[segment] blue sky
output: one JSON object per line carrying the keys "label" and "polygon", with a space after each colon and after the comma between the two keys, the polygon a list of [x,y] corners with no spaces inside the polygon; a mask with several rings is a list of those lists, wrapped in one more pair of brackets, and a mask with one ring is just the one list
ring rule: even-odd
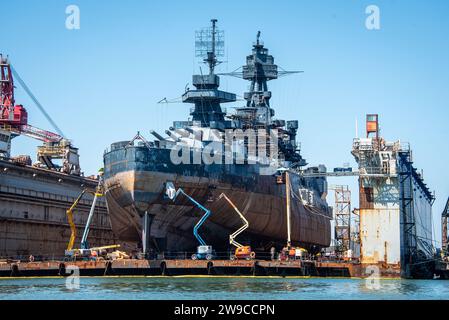
{"label": "blue sky", "polygon": [[[361,136],[366,113],[379,113],[383,137],[410,142],[414,153],[415,166],[424,170],[425,181],[436,194],[434,213],[436,237],[440,240],[439,219],[449,192],[449,131],[447,125],[449,117],[449,40],[448,1],[377,1],[172,1],[102,1],[98,0],[48,1],[16,0],[2,3],[2,11],[10,22],[2,34],[0,52],[9,55],[17,70],[66,135],[80,148],[82,169],[89,175],[102,166],[102,153],[111,142],[130,139],[138,130],[150,139],[150,128],[162,132],[175,120],[187,119],[190,105],[180,104],[156,104],[161,98],[179,98],[194,72],[198,72],[200,65],[194,55],[194,31],[209,25],[210,18],[217,18],[219,27],[225,30],[226,54],[218,71],[231,71],[243,64],[259,29],[262,33],[262,39],[279,65],[286,69],[305,70],[303,74],[283,78],[269,83],[273,96],[271,101],[279,118],[299,120],[303,154],[310,164],[324,163],[329,169],[349,161],[355,167],[350,151],[357,118]],[[30,125],[52,130],[49,124],[19,87],[16,91],[16,101],[28,108]],[[82,24],[80,30],[66,30],[65,25],[65,8],[71,4],[79,5]],[[372,3],[380,8],[381,30],[365,29],[365,8]],[[34,154],[37,142],[20,136],[14,141],[13,154]],[[222,88],[242,95],[248,84],[240,79],[222,78]],[[330,179],[330,184],[349,184],[354,192],[353,202],[357,204],[355,178]]]}

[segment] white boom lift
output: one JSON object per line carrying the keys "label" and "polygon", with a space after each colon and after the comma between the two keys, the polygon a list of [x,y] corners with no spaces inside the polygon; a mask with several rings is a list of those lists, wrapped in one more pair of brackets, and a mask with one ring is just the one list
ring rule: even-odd
{"label": "white boom lift", "polygon": [[255,252],[252,251],[250,246],[245,246],[236,241],[235,238],[250,226],[248,221],[233,202],[222,192],[218,198],[218,200],[223,198],[229,203],[238,214],[242,220],[244,224],[237,230],[229,236],[229,240],[230,244],[236,247],[235,254],[231,256],[231,260],[240,259],[255,259]]}

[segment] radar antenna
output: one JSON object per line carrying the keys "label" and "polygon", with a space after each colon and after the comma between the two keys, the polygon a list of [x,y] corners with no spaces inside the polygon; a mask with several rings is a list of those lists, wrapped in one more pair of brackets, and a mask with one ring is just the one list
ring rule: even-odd
{"label": "radar antenna", "polygon": [[217,57],[224,56],[224,32],[216,28],[217,19],[211,19],[211,27],[196,31],[196,38],[195,45],[196,57],[203,57],[203,62],[208,64],[209,68],[209,74],[213,75],[215,66],[222,62],[217,60]]}
{"label": "radar antenna", "polygon": [[208,64],[209,68],[209,74],[203,74],[200,66],[200,74],[193,75],[191,84],[196,88],[192,89],[186,89],[182,97],[182,102],[187,103],[191,103],[195,105],[191,110],[190,114],[192,117],[192,124],[195,123],[205,127],[209,126],[212,121],[224,126],[225,116],[226,112],[223,112],[220,105],[222,103],[235,102],[237,98],[235,94],[219,90],[220,80],[218,75],[214,74],[214,67],[222,61],[217,61],[217,57],[224,55],[224,40],[223,31],[217,30],[216,25],[217,19],[211,19],[211,27],[195,32],[195,56],[203,58],[203,62]]}

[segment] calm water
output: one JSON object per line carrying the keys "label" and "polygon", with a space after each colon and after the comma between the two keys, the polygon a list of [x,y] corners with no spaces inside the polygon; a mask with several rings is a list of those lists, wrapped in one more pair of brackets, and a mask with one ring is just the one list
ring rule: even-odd
{"label": "calm water", "polygon": [[142,278],[84,278],[80,279],[79,289],[70,290],[66,286],[66,279],[60,278],[0,279],[0,299],[128,299],[283,299],[418,299],[449,299],[449,281],[427,280],[380,280],[377,284],[358,279],[299,278],[181,278],[152,277]]}

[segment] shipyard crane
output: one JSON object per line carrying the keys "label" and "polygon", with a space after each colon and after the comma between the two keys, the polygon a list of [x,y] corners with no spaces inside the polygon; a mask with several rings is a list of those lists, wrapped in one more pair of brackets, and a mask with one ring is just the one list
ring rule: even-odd
{"label": "shipyard crane", "polygon": [[233,208],[238,214],[242,220],[244,224],[237,230],[229,236],[229,240],[230,244],[236,247],[235,254],[231,256],[231,260],[240,259],[247,259],[247,260],[255,258],[255,252],[252,251],[251,246],[245,246],[236,241],[235,238],[245,230],[249,227],[249,222],[239,210],[235,204],[223,193],[221,193],[217,200],[224,198]]}
{"label": "shipyard crane", "polygon": [[198,232],[199,229],[204,223],[210,215],[211,211],[203,206],[189,195],[181,188],[175,189],[173,183],[169,182],[166,185],[166,194],[172,201],[176,201],[177,197],[182,194],[199,208],[205,212],[205,213],[194,227],[193,234],[200,244],[197,248],[197,252],[191,256],[192,260],[205,260],[203,259],[209,260],[213,259],[214,255],[213,251],[212,246],[206,244],[204,240]]}
{"label": "shipyard crane", "polygon": [[[65,138],[63,133],[48,114],[8,60],[0,54],[0,157],[10,159],[11,142],[12,138],[21,135],[33,138],[43,142],[43,145],[38,147],[37,156],[38,161],[49,169],[55,170],[59,170],[65,173],[79,175],[80,173],[78,149],[73,146],[70,141]],[[28,123],[28,114],[23,105],[16,105],[14,97],[14,78],[15,78],[58,133],[55,133],[37,128]],[[62,166],[58,166],[52,162],[55,158],[62,160]]]}

